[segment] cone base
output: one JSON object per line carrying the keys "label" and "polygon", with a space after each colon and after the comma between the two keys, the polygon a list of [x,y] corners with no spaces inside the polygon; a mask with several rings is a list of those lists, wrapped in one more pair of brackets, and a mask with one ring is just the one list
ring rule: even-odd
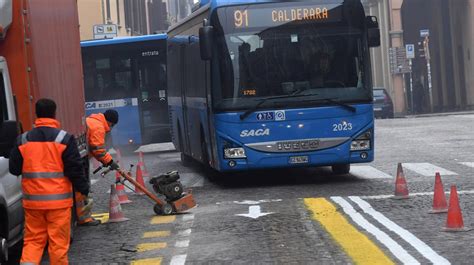
{"label": "cone base", "polygon": [[474,229],[469,227],[457,228],[446,228],[446,227],[441,230],[444,232],[467,232],[472,230]]}
{"label": "cone base", "polygon": [[130,200],[125,200],[123,201],[119,201],[120,204],[127,204],[133,202]]}
{"label": "cone base", "polygon": [[391,199],[398,200],[409,199],[409,196],[407,195],[401,195],[403,196],[397,195],[393,195],[395,196],[390,197]]}
{"label": "cone base", "polygon": [[433,209],[428,212],[430,214],[446,213],[448,212],[448,211],[447,207],[446,209]]}
{"label": "cone base", "polygon": [[123,217],[124,218],[110,219],[109,218],[108,223],[113,223],[122,222],[130,220],[131,219],[127,218]]}

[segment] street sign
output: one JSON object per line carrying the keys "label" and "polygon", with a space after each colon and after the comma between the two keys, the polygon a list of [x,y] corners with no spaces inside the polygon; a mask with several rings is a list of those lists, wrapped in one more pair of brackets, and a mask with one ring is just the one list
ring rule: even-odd
{"label": "street sign", "polygon": [[430,33],[428,29],[422,29],[424,30],[420,30],[420,37],[425,38],[425,37],[429,37]]}
{"label": "street sign", "polygon": [[409,59],[414,59],[415,57],[415,45],[413,44],[406,44],[406,58]]}
{"label": "street sign", "polygon": [[392,47],[394,48],[389,48],[389,55],[390,69],[392,74],[402,74],[409,73],[411,72],[411,68],[409,64],[409,60],[407,59],[406,50],[404,47]]}
{"label": "street sign", "polygon": [[118,32],[117,29],[117,25],[115,24],[100,24],[98,25],[94,25],[93,27],[94,39],[98,39],[111,38],[117,37]]}

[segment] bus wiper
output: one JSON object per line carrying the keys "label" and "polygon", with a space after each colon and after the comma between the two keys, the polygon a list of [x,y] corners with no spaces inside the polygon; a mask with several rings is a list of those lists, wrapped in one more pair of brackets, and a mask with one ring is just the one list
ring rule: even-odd
{"label": "bus wiper", "polygon": [[298,97],[315,96],[319,94],[300,94],[300,93],[305,90],[297,90],[291,94],[287,95],[276,96],[261,98],[259,102],[255,105],[247,110],[242,114],[240,116],[240,120],[244,120],[247,117],[252,113],[256,111],[260,106],[269,100],[277,99],[290,98]]}
{"label": "bus wiper", "polygon": [[342,107],[354,113],[356,112],[356,108],[346,103],[341,102],[332,98],[320,98],[322,99],[318,99],[314,100],[317,101],[319,100],[328,102]]}

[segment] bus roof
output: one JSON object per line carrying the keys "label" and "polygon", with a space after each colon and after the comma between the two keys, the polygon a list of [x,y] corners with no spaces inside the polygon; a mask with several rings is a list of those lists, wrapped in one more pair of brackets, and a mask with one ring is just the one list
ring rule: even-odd
{"label": "bus roof", "polygon": [[128,43],[147,41],[158,40],[166,40],[168,35],[164,34],[155,34],[153,35],[134,36],[128,37],[119,37],[108,39],[93,40],[81,41],[81,47],[92,47],[97,46],[110,45]]}
{"label": "bus roof", "polygon": [[[200,7],[210,4],[212,9],[222,6],[232,5],[258,3],[280,2],[291,2],[293,1],[283,0],[200,0]],[[323,4],[332,3],[341,3],[344,1],[342,0],[306,0],[308,1],[303,0],[298,2],[310,2]]]}

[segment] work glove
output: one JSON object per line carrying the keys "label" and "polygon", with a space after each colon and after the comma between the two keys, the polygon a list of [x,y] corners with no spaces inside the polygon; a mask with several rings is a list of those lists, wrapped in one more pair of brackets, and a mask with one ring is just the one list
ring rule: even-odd
{"label": "work glove", "polygon": [[88,197],[86,197],[84,201],[84,206],[83,210],[84,212],[86,211],[90,211],[92,208],[94,202],[92,198]]}
{"label": "work glove", "polygon": [[118,170],[120,168],[118,164],[112,160],[106,165],[111,168],[110,169],[114,170]]}

